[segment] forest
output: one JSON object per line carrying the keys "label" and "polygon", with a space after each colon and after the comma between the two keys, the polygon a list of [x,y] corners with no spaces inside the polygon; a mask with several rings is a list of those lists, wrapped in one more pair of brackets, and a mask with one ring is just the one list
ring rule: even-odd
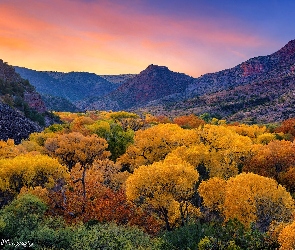
{"label": "forest", "polygon": [[62,122],[48,127],[41,132],[31,134],[29,138],[17,144],[11,139],[0,141],[0,224],[1,246],[5,249],[22,249],[28,247],[34,249],[184,249],[295,249],[295,143],[295,117],[276,124],[250,124],[232,123],[212,117],[208,114],[197,116],[193,114],[172,118],[147,114],[140,116],[132,112],[88,111],[83,113],[55,112]]}

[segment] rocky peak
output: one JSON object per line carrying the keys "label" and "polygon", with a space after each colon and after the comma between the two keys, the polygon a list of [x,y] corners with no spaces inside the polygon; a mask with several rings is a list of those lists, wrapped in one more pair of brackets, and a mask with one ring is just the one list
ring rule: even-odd
{"label": "rocky peak", "polygon": [[161,66],[152,64],[150,65],[144,70],[141,72],[156,70],[165,70],[169,71],[168,67],[164,66]]}

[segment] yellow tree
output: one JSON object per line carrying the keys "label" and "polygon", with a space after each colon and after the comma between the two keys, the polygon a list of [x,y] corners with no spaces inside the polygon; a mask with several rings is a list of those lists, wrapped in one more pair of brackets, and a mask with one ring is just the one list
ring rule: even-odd
{"label": "yellow tree", "polygon": [[129,176],[126,182],[126,192],[127,198],[136,204],[143,207],[152,207],[158,214],[165,223],[167,230],[171,230],[171,226],[179,217],[181,220],[181,224],[184,224],[188,219],[190,212],[199,212],[196,208],[191,205],[190,200],[195,191],[195,185],[198,181],[199,175],[193,166],[176,156],[171,154],[163,161],[154,163],[148,166],[141,166],[135,170],[133,174]]}
{"label": "yellow tree", "polygon": [[19,193],[22,187],[33,187],[40,186],[48,188],[54,187],[55,183],[59,181],[68,177],[68,172],[66,167],[61,165],[57,160],[50,157],[46,155],[34,154],[27,154],[23,155],[20,155],[10,159],[0,159],[0,189],[2,193],[2,199],[1,204],[5,203]]}
{"label": "yellow tree", "polygon": [[182,129],[182,128],[175,124],[160,124],[144,130],[136,131],[134,138],[134,144],[128,147],[126,153],[119,158],[119,162],[127,169],[132,172],[136,167],[143,165],[148,165],[154,163],[152,162],[163,160],[166,156],[170,152],[180,146],[185,145],[191,145],[197,142],[197,133],[193,130]]}
{"label": "yellow tree", "polygon": [[219,177],[227,179],[238,174],[241,170],[243,164],[246,158],[251,156],[252,152],[252,142],[249,137],[240,135],[235,132],[231,129],[225,126],[210,125],[208,124],[201,128],[198,129],[199,140],[206,146],[207,146],[211,156],[207,158],[205,165],[208,170],[211,177]]}
{"label": "yellow tree", "polygon": [[210,160],[211,158],[210,147],[203,144],[204,143],[200,143],[198,144],[193,145],[186,147],[188,146],[183,146],[179,147],[174,150],[173,150],[171,154],[173,154],[177,156],[190,164],[195,167],[195,168],[198,172],[200,175],[200,180],[208,179],[209,177],[209,173],[206,167],[206,165]]}
{"label": "yellow tree", "polygon": [[[231,178],[221,185],[222,181],[217,179],[210,179],[201,183],[198,190],[200,195],[203,197],[205,206],[211,210],[218,210],[224,217],[227,222],[230,219],[237,219],[242,222],[245,226],[249,227],[251,223],[256,223],[256,226],[263,231],[266,231],[272,221],[285,222],[289,221],[294,210],[294,202],[290,194],[280,185],[273,179],[261,176],[251,173],[243,173]],[[222,191],[214,191],[208,192],[216,182],[220,184],[216,186]]]}
{"label": "yellow tree", "polygon": [[257,137],[267,132],[267,130],[265,126],[252,125],[240,124],[238,125],[229,125],[228,128],[234,131],[240,135],[246,136],[250,137],[253,141],[256,141]]}

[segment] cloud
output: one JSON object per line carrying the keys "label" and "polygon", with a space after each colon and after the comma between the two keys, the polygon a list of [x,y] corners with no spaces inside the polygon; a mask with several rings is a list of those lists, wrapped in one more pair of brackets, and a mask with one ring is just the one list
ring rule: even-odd
{"label": "cloud", "polygon": [[226,63],[226,59],[218,63],[219,57],[225,57],[226,53],[240,59],[240,54],[246,52],[239,52],[241,48],[260,48],[268,42],[253,34],[243,27],[239,28],[228,26],[229,17],[224,17],[225,22],[222,26],[222,16],[216,20],[206,17],[180,17],[169,14],[163,14],[146,11],[141,1],[127,1],[123,3],[119,1],[46,0],[42,1],[36,0],[3,0],[0,4],[0,54],[8,58],[2,58],[10,63],[37,69],[90,71],[102,74],[121,73],[137,73],[151,63],[166,65],[175,70],[186,72],[195,75],[203,73],[209,68],[216,69]]}

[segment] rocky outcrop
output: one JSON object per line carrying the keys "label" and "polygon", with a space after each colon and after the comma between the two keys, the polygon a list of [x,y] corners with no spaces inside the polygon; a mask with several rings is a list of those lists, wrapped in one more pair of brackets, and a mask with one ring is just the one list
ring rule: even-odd
{"label": "rocky outcrop", "polygon": [[25,117],[22,113],[12,108],[7,105],[0,102],[0,140],[14,139],[15,143],[20,143],[22,139],[27,139],[30,134],[34,132],[41,131],[41,127],[29,119]]}
{"label": "rocky outcrop", "polygon": [[29,107],[36,111],[40,113],[44,113],[46,111],[46,107],[43,100],[42,99],[39,93],[35,92],[25,92],[24,95],[24,100],[27,104],[28,102]]}
{"label": "rocky outcrop", "polygon": [[20,82],[24,80],[19,76],[21,75],[16,74],[14,68],[11,66],[7,64],[7,63],[0,59],[0,79],[4,80],[2,81],[13,82]]}
{"label": "rocky outcrop", "polygon": [[47,112],[45,105],[40,95],[36,92],[34,87],[26,80],[21,78],[21,76],[15,72],[14,68],[1,60],[0,61],[0,140],[6,140],[10,138],[14,139],[17,144],[23,139],[27,138],[31,132],[41,131],[41,126],[48,126],[58,121],[57,117]]}

